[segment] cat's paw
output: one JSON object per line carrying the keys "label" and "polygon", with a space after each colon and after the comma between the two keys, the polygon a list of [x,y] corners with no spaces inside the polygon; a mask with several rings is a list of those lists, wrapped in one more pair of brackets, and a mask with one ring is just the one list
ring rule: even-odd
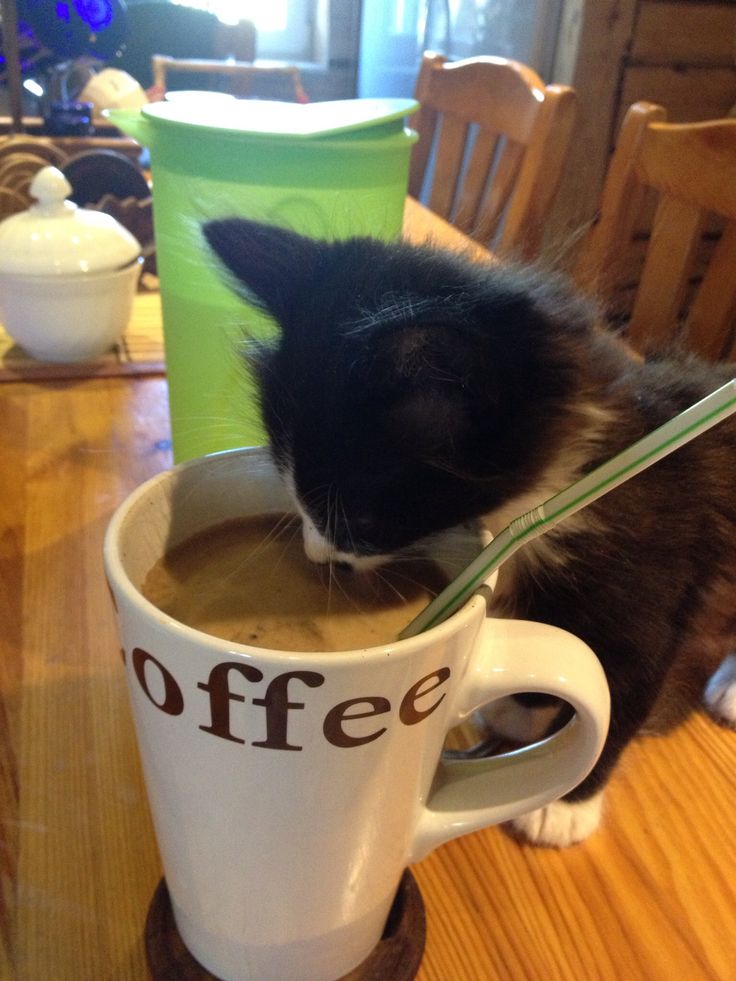
{"label": "cat's paw", "polygon": [[603,793],[601,792],[590,798],[582,801],[569,802],[564,800],[554,801],[546,806],[514,819],[511,824],[514,834],[533,844],[549,847],[564,848],[582,841],[589,837],[599,827],[602,811]]}
{"label": "cat's paw", "polygon": [[721,665],[708,682],[704,691],[704,701],[709,712],[719,721],[728,725],[736,727],[736,655],[731,654],[726,657]]}

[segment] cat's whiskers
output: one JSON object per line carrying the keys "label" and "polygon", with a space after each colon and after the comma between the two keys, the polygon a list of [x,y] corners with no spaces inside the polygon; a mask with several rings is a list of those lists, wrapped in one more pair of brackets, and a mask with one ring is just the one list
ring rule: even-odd
{"label": "cat's whiskers", "polygon": [[265,536],[261,544],[261,550],[269,544],[285,534],[286,530],[292,529],[291,541],[300,530],[300,523],[294,514],[288,513],[284,513]]}
{"label": "cat's whiskers", "polygon": [[[335,489],[333,484],[327,485],[326,508],[326,538],[334,540],[334,533],[336,526],[336,511],[335,506],[332,500],[332,494]],[[333,585],[341,588],[335,574],[334,562],[330,558],[328,561],[328,582],[329,584],[327,602],[327,613],[329,614],[331,609],[332,593]]]}
{"label": "cat's whiskers", "polygon": [[361,614],[366,612],[362,609],[356,601],[355,597],[346,590],[341,582],[335,563],[330,560],[329,565],[331,582],[334,583],[335,587],[342,595],[345,600],[352,605],[357,612]]}
{"label": "cat's whiskers", "polygon": [[436,316],[437,310],[446,305],[450,307],[456,312],[464,307],[464,298],[461,292],[454,292],[450,295],[426,297],[402,291],[385,291],[378,306],[364,306],[359,315],[351,324],[345,325],[348,336],[361,334],[376,326],[398,326],[414,323],[425,314]]}
{"label": "cat's whiskers", "polygon": [[234,567],[226,578],[232,580],[239,576],[266,550],[284,536],[291,530],[291,534],[288,540],[282,542],[283,547],[279,556],[271,568],[272,575],[276,573],[288,550],[291,543],[300,530],[300,524],[293,514],[284,512],[254,548]]}
{"label": "cat's whiskers", "polygon": [[[345,508],[340,496],[339,489],[332,483],[327,489],[325,505],[326,525],[325,529],[327,541],[336,542],[336,533],[339,513],[341,513],[347,533],[351,550],[354,543]],[[361,606],[358,597],[346,589],[341,580],[339,572],[340,561],[330,557],[327,562],[328,574],[328,586],[327,611],[329,615],[333,588],[339,591],[344,599],[361,615],[370,615],[370,611]]]}
{"label": "cat's whiskers", "polygon": [[391,590],[402,603],[406,603],[407,598],[392,581],[390,576],[383,572],[379,567],[373,572],[381,582]]}
{"label": "cat's whiskers", "polygon": [[308,491],[299,493],[299,496],[304,506],[308,507],[314,505],[322,501],[328,501],[330,494],[332,485],[326,483],[312,488]]}
{"label": "cat's whiskers", "polygon": [[352,553],[357,554],[356,544],[352,532],[347,512],[341,499],[338,490],[336,497],[336,503],[338,503],[342,512],[343,520],[348,540],[349,547],[348,551]]}
{"label": "cat's whiskers", "polygon": [[[412,586],[425,591],[433,596],[437,595],[439,589],[433,589],[429,584],[409,575],[399,567],[402,558],[398,557],[391,563],[390,575],[392,579],[397,578]],[[377,570],[382,580],[390,585],[392,584],[388,579],[388,573]],[[416,561],[408,558],[404,561]],[[403,601],[407,598],[402,597]]]}

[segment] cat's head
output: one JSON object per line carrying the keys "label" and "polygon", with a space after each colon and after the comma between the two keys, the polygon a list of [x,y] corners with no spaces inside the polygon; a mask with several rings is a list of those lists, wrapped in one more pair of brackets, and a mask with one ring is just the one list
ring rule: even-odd
{"label": "cat's head", "polygon": [[527,489],[552,458],[569,420],[569,406],[576,393],[579,338],[589,328],[587,313],[564,294],[555,281],[546,282],[530,272],[477,263],[435,250],[362,238],[339,242],[315,241],[285,230],[235,218],[205,224],[205,239],[227,269],[234,289],[274,318],[280,331],[271,345],[256,344],[249,359],[258,379],[262,412],[275,460],[290,485],[304,518],[306,552],[315,559],[375,564],[428,536],[488,511]]}

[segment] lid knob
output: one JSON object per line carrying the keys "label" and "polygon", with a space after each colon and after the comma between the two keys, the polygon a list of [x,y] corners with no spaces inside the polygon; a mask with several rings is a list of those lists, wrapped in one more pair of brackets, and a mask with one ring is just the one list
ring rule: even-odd
{"label": "lid knob", "polygon": [[40,169],[31,181],[29,189],[31,194],[38,202],[31,207],[40,211],[47,216],[76,209],[76,205],[65,200],[72,192],[72,188],[64,175],[57,167],[48,166]]}

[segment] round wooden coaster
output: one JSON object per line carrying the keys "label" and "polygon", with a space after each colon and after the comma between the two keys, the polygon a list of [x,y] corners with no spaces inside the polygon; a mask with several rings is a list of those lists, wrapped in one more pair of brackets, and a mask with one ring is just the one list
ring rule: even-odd
{"label": "round wooden coaster", "polygon": [[[412,981],[416,976],[424,951],[426,932],[424,904],[417,884],[410,871],[406,870],[402,878],[381,939],[370,955],[356,968],[337,981]],[[185,946],[177,930],[165,878],[160,880],[152,899],[145,924],[145,943],[148,962],[154,981],[220,981],[198,963]]]}

